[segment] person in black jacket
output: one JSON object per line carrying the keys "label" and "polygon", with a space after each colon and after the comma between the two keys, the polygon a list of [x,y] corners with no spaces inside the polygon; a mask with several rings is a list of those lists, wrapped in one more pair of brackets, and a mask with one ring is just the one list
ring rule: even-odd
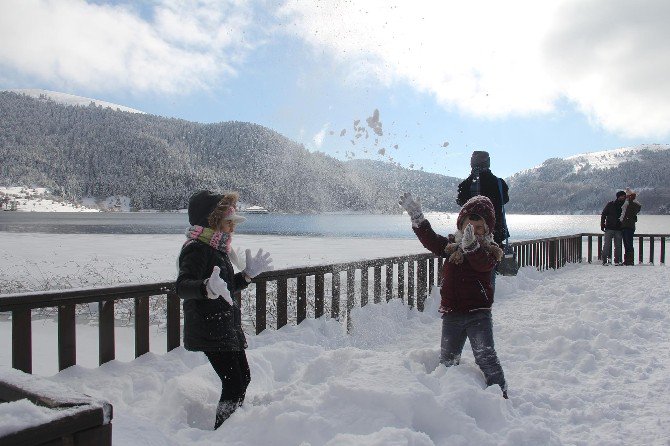
{"label": "person in black jacket", "polygon": [[621,264],[622,239],[623,237],[620,218],[622,211],[622,207],[626,199],[626,195],[625,191],[618,191],[616,194],[616,199],[607,203],[601,214],[601,223],[600,221],[601,230],[605,232],[601,254],[602,265],[608,265],[611,260],[612,241],[614,238],[614,264]]}
{"label": "person in black jacket", "polygon": [[501,178],[502,194],[502,198],[498,182],[499,178],[492,173],[490,169],[490,157],[487,151],[473,151],[471,158],[471,175],[458,185],[458,193],[456,201],[459,206],[464,206],[467,201],[474,196],[481,195],[488,197],[494,205],[496,224],[493,233],[494,240],[500,247],[508,235],[502,215],[502,206],[509,201],[508,186],[505,181]]}
{"label": "person in black jacket", "polygon": [[[498,182],[499,178],[492,173],[490,169],[490,157],[487,151],[474,151],[471,156],[471,172],[470,176],[460,183],[458,187],[457,204],[462,207],[471,198],[478,195],[486,196],[492,202],[495,213],[495,227],[492,232],[494,240],[498,246],[503,246],[503,241],[509,237],[507,230],[505,219],[503,217],[503,205],[509,201],[508,186],[504,180],[500,178],[500,187]],[[492,286],[495,287],[498,264],[491,273]]]}
{"label": "person in black jacket", "polygon": [[222,382],[222,390],[216,413],[215,430],[243,403],[250,380],[250,370],[245,352],[247,344],[241,323],[241,311],[239,305],[231,298],[232,294],[246,287],[256,275],[272,269],[270,254],[260,250],[252,257],[250,250],[246,250],[246,265],[244,271],[235,274],[229,257],[230,243],[236,224],[246,219],[236,214],[238,193],[217,194],[202,189],[190,197],[188,208],[189,222],[192,226],[187,231],[187,240],[182,247],[178,261],[179,270],[176,285],[178,295],[183,300],[184,322],[184,345],[187,350],[204,352]]}

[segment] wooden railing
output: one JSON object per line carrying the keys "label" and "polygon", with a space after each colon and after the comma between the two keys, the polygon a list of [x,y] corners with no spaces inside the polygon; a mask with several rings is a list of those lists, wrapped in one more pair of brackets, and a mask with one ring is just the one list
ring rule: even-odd
{"label": "wooden railing", "polygon": [[516,256],[518,262],[520,267],[531,266],[535,266],[538,270],[555,269],[563,267],[567,263],[576,263],[581,262],[582,256],[582,238],[580,233],[575,235],[565,236],[532,240],[512,243]]}
{"label": "wooden railing", "polygon": [[[638,264],[665,264],[666,250],[666,241],[670,238],[670,234],[634,234],[634,244],[635,252]],[[586,261],[591,264],[594,259],[594,249],[593,245],[595,240],[596,255],[595,260],[601,260],[601,256],[604,236],[602,233],[585,233],[581,236],[586,237],[587,251]],[[614,250],[612,247],[612,255],[614,255]],[[622,246],[622,257],[624,250]],[[656,249],[658,244],[658,252]]]}
{"label": "wooden railing", "polygon": [[[290,323],[298,324],[308,317],[308,307],[315,318],[327,315],[345,323],[349,330],[352,326],[351,312],[355,307],[398,298],[422,312],[430,287],[439,283],[443,258],[428,254],[422,254],[274,271],[260,274],[246,291],[244,302],[252,302],[255,308],[250,317],[258,334],[271,325],[278,329]],[[12,367],[28,373],[32,373],[32,310],[57,307],[58,335],[58,368],[62,370],[77,363],[75,311],[78,304],[98,302],[98,323],[99,365],[115,359],[114,309],[117,301],[132,299],[133,304],[135,358],[150,351],[149,338],[150,317],[149,298],[155,296],[165,300],[166,338],[168,352],[181,344],[181,304],[172,282],[150,284],[0,295],[0,312],[12,312]],[[533,266],[540,270],[560,268],[568,263],[577,263],[583,261],[584,235],[588,252],[587,261],[591,261],[593,233],[566,236],[512,243],[520,266]],[[635,235],[639,239],[651,238],[650,263],[654,261],[653,248],[656,239],[660,240],[660,264],[665,262],[665,235]],[[269,306],[274,309],[269,319]],[[234,296],[241,303],[241,294]],[[643,249],[637,249],[641,258]],[[296,311],[289,315],[289,308]]]}

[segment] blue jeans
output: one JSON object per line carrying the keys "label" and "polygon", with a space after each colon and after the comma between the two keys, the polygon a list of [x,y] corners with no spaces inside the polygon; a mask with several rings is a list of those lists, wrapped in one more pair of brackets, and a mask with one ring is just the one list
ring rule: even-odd
{"label": "blue jeans", "polygon": [[440,362],[446,366],[458,365],[466,338],[470,341],[475,361],[484,375],[487,386],[498,384],[504,392],[507,388],[503,371],[494,347],[491,311],[478,311],[470,314],[446,314],[442,316],[442,329]]}
{"label": "blue jeans", "polygon": [[621,259],[622,241],[623,235],[621,230],[614,230],[606,229],[605,232],[601,256],[602,264],[606,263],[611,260],[612,243],[612,239],[614,239],[614,264],[621,263],[622,257]]}

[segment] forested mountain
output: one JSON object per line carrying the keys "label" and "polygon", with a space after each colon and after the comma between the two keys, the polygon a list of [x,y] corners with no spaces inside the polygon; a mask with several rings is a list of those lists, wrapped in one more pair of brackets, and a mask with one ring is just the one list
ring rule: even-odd
{"label": "forested mountain", "polygon": [[[455,196],[459,179],[402,168],[386,162],[365,160],[340,161],[319,152],[314,153],[272,130],[256,124],[241,122],[204,124],[102,107],[92,103],[88,106],[63,105],[46,97],[36,98],[9,92],[0,92],[0,185],[20,185],[46,187],[65,199],[77,202],[84,197],[94,197],[102,201],[111,196],[128,196],[133,209],[183,209],[192,191],[199,188],[239,191],[244,202],[263,206],[273,211],[298,212],[354,211],[369,212],[399,212],[397,201],[400,192],[407,190],[421,196],[426,210],[456,211]],[[635,147],[547,160],[539,167],[518,173],[508,179],[511,200],[506,208],[509,212],[539,214],[600,213],[605,203],[613,199],[616,190],[630,187],[639,192],[644,213],[670,214],[670,145],[644,145]]]}
{"label": "forested mountain", "polygon": [[363,160],[343,162],[318,152],[314,153],[274,131],[259,125],[242,122],[203,124],[145,114],[123,112],[97,106],[66,106],[45,98],[38,99],[9,92],[0,92],[0,184],[42,186],[67,199],[75,201],[91,196],[102,200],[111,196],[129,196],[134,209],[169,209],[184,208],[192,191],[198,188],[239,191],[243,200],[276,211],[297,212],[352,211],[381,212],[399,212],[397,201],[400,191],[411,189],[422,197],[427,210],[457,210],[454,199],[458,179],[406,169],[386,163]]}
{"label": "forested mountain", "polygon": [[508,206],[509,212],[538,214],[587,213],[600,213],[607,202],[614,199],[616,191],[629,187],[638,193],[640,201],[643,205],[642,213],[653,214],[670,214],[670,145],[653,144],[574,156],[564,159],[554,158],[547,160],[539,167],[518,173],[507,180],[510,187],[511,200]]}

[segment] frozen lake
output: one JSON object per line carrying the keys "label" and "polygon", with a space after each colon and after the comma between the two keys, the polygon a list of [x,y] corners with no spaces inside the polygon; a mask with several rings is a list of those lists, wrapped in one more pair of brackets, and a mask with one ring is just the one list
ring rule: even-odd
{"label": "frozen lake", "polygon": [[[0,212],[0,232],[80,234],[181,234],[188,225],[187,215],[183,213],[52,213],[27,212]],[[237,227],[236,233],[294,236],[388,238],[414,238],[407,215],[331,214],[307,215],[269,214],[246,214],[248,220]],[[589,232],[599,233],[600,215],[530,215],[512,214],[507,216],[512,241]],[[670,233],[670,215],[640,215],[636,233]],[[456,213],[426,213],[436,232],[449,233],[455,229]]]}

